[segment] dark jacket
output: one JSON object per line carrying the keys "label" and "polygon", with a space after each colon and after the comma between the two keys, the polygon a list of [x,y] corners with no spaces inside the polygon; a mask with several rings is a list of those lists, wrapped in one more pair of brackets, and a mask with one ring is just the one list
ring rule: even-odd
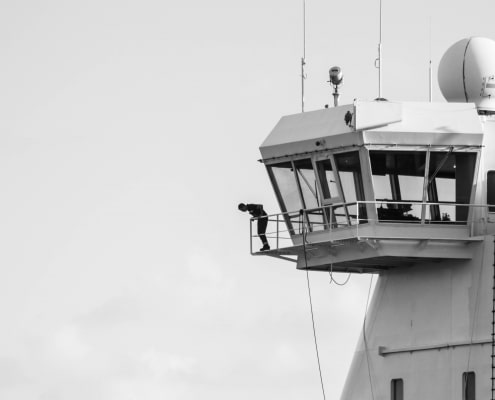
{"label": "dark jacket", "polygon": [[265,216],[267,215],[263,208],[264,207],[260,204],[247,204],[246,206],[247,210],[251,215],[252,217],[256,218],[260,217]]}

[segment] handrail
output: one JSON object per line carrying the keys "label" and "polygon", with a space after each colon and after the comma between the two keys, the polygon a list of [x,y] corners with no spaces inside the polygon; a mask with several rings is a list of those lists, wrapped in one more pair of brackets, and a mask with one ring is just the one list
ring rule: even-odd
{"label": "handrail", "polygon": [[[347,203],[343,202],[339,203],[334,203],[317,207],[301,210],[306,212],[333,208],[363,204],[374,204],[378,205],[387,204],[400,204],[409,205],[411,204],[425,206],[442,206],[457,207],[455,206],[484,208],[495,207],[495,204],[478,204],[447,202],[425,202],[412,200],[406,201],[387,201],[383,200],[371,201],[360,200],[360,201],[351,202]],[[255,221],[261,218],[267,218],[271,221],[277,221],[274,219],[270,219],[272,217],[277,217],[285,215],[292,215],[296,216],[300,214],[301,209],[297,210],[278,213],[269,214],[265,216],[253,217],[250,220]]]}
{"label": "handrail", "polygon": [[[354,229],[358,238],[360,226],[367,224],[408,224],[416,226],[447,225],[467,226],[469,230],[469,236],[473,236],[475,222],[487,223],[487,216],[489,207],[495,207],[495,205],[487,204],[473,204],[446,202],[400,201],[387,201],[382,199],[374,201],[360,201],[335,203],[307,209],[275,213],[259,217],[250,218],[250,250],[253,255],[253,241],[258,235],[252,225],[262,218],[268,218],[268,229],[275,223],[275,230],[270,230],[265,233],[275,250],[294,246],[294,239],[301,235],[304,227],[310,236],[313,232],[327,232],[331,233],[337,229]],[[430,219],[425,218],[421,219],[418,212],[409,214],[413,207],[419,207],[423,208],[432,207],[448,207],[448,211],[454,208],[467,208],[466,219],[458,220],[454,217],[451,221],[449,215],[448,220]],[[388,208],[391,205],[395,206],[406,205],[410,209]],[[382,212],[382,219],[379,214],[382,209],[390,213],[385,219]],[[475,209],[484,209],[483,214],[472,214]],[[339,208],[343,208],[343,212],[335,213]],[[355,213],[351,213],[350,208],[355,208]],[[382,207],[387,204],[387,208]],[[290,221],[290,225],[286,224]]]}

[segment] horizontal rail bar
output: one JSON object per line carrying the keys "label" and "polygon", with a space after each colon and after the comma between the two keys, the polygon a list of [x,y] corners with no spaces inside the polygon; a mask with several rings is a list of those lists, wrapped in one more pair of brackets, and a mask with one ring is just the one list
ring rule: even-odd
{"label": "horizontal rail bar", "polygon": [[465,346],[491,344],[493,340],[489,339],[479,339],[481,340],[465,341],[437,344],[433,345],[415,346],[400,348],[393,349],[389,349],[383,346],[378,346],[378,354],[383,357],[393,354],[408,353],[423,351],[435,350],[446,349]]}
{"label": "horizontal rail bar", "polygon": [[[346,203],[335,203],[314,208],[307,209],[303,209],[302,211],[308,213],[314,211],[323,209],[327,209],[339,207],[349,207],[355,205],[364,204],[373,204],[377,205],[386,204],[408,204],[430,206],[440,205],[449,206],[457,206],[483,208],[495,207],[495,204],[471,204],[463,203],[441,202],[433,202],[411,201],[369,201],[363,200],[361,201],[352,202]],[[257,220],[263,218],[267,218],[276,217],[287,215],[287,216],[294,215],[300,215],[301,210],[295,210],[297,211],[291,211],[279,213],[275,213],[264,216],[250,218],[253,220]]]}
{"label": "horizontal rail bar", "polygon": [[[365,200],[361,201],[333,203],[317,207],[293,211],[289,211],[250,218],[250,242],[251,254],[253,254],[253,240],[260,237],[251,225],[261,219],[268,219],[269,224],[276,223],[276,231],[270,230],[265,233],[273,249],[279,250],[295,246],[293,240],[301,235],[304,229],[309,234],[316,233],[321,234],[327,230],[330,235],[327,240],[332,241],[333,233],[345,229],[352,229],[355,234],[351,237],[367,240],[383,240],[392,238],[361,236],[359,230],[369,224],[374,225],[384,224],[397,225],[408,224],[412,226],[431,227],[435,226],[466,227],[471,230],[464,238],[429,235],[424,237],[394,237],[398,240],[424,240],[439,241],[458,240],[466,242],[475,242],[473,228],[475,223],[489,223],[486,213],[491,208],[495,208],[495,204],[473,204],[446,202],[402,201],[396,201],[382,199],[373,201]],[[434,206],[454,208],[484,209],[483,214],[472,215],[469,219],[455,219],[456,213],[453,219],[442,220],[429,217],[422,220],[418,218],[416,207],[431,207]],[[370,206],[376,206],[377,215],[367,213],[364,218],[359,215],[363,206]],[[385,214],[381,215],[379,211],[386,204],[386,210],[399,210],[398,216]],[[347,212],[336,212],[340,207],[350,211],[348,207],[356,207],[358,212],[354,214]],[[415,211],[411,211],[409,207],[415,207]],[[390,205],[400,206],[392,209]],[[401,209],[401,205],[408,206]],[[290,220],[290,226],[286,225]]]}

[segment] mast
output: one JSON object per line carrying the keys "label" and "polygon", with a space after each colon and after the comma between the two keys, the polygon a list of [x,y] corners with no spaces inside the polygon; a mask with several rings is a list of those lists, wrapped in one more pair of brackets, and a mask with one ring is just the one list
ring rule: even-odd
{"label": "mast", "polygon": [[305,58],[305,42],[306,44],[305,35],[305,0],[303,0],[303,56],[301,59],[301,104],[302,112],[304,112],[304,105],[305,99],[304,97],[305,93],[305,81],[306,77],[305,72],[305,67],[306,63]]}
{"label": "mast", "polygon": [[378,53],[378,57],[375,61],[375,67],[378,68],[378,99],[382,99],[382,0],[380,0],[379,11],[379,36]]}
{"label": "mast", "polygon": [[431,18],[430,16],[429,23],[429,101],[431,104],[432,100],[432,65],[431,46]]}

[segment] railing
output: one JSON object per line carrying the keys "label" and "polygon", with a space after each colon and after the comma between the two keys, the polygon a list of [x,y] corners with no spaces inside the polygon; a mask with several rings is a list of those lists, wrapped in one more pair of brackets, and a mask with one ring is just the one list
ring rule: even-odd
{"label": "railing", "polygon": [[[473,227],[476,222],[486,223],[486,216],[489,208],[493,209],[493,205],[464,204],[448,202],[392,201],[385,200],[381,201],[359,201],[348,203],[337,203],[320,207],[289,212],[273,214],[260,218],[268,218],[267,230],[265,234],[272,249],[282,249],[294,246],[304,231],[309,235],[320,232],[330,232],[329,242],[332,240],[332,232],[350,230],[354,231],[354,237],[359,236],[359,227],[364,224],[373,225],[412,224],[416,226],[464,226],[468,231],[468,236],[473,236]],[[255,253],[255,239],[261,244],[257,230],[257,218],[251,218],[250,223],[250,247],[251,253]]]}

